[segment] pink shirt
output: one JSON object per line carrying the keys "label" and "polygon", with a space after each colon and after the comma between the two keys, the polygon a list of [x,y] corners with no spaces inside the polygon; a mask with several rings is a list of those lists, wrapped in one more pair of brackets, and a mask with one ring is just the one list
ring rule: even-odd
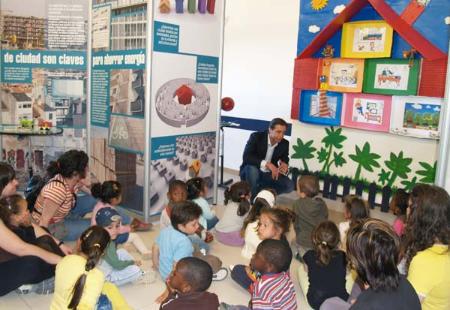
{"label": "pink shirt", "polygon": [[397,217],[393,224],[393,228],[396,233],[399,237],[403,235],[405,227],[403,220]]}
{"label": "pink shirt", "polygon": [[[97,225],[95,218],[98,211],[103,208],[108,207],[115,209],[115,207],[109,204],[98,201],[93,210],[91,220],[91,226]],[[128,233],[132,230],[131,229],[130,225],[122,225],[121,223],[119,230],[119,234]]]}

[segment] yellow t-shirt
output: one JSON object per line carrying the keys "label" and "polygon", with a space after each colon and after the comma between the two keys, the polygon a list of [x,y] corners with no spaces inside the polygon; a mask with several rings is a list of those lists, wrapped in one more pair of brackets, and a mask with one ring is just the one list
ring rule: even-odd
{"label": "yellow t-shirt", "polygon": [[422,309],[427,310],[435,310],[450,309],[450,253],[447,245],[433,245],[433,246],[423,251],[418,252],[411,262],[408,273],[408,279],[415,289],[420,298],[424,298],[422,305]]}
{"label": "yellow t-shirt", "polygon": [[[52,310],[57,310],[68,309],[68,306],[72,297],[72,292],[75,284],[78,279],[85,271],[86,259],[78,255],[68,255],[61,260],[56,267],[55,278],[55,289],[53,299],[50,308]],[[105,281],[103,272],[96,268],[88,271],[82,296],[77,309],[82,310],[95,309],[98,299],[101,294]]]}

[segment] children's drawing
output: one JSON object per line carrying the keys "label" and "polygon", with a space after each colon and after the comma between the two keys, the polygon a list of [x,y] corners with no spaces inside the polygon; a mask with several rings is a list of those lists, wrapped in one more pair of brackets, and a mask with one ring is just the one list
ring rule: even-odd
{"label": "children's drawing", "polygon": [[383,119],[384,101],[382,100],[369,99],[359,98],[354,98],[353,103],[352,121],[354,122],[370,124],[378,125],[382,125]]}
{"label": "children's drawing", "polygon": [[440,110],[440,106],[424,103],[414,103],[406,102],[405,107],[403,121],[403,128],[411,128],[428,130],[437,131],[439,126]]}
{"label": "children's drawing", "polygon": [[374,83],[374,88],[377,89],[400,90],[407,90],[410,71],[410,68],[408,64],[377,64],[376,69]]}
{"label": "children's drawing", "polygon": [[440,98],[415,96],[392,96],[392,108],[390,132],[395,134],[411,136],[430,139],[439,139],[440,133],[440,127],[439,129],[441,106],[444,100]]}
{"label": "children's drawing", "polygon": [[332,96],[327,96],[325,91],[319,91],[319,93],[311,96],[310,116],[314,117],[329,118],[333,119],[336,117],[337,103],[337,98]]}
{"label": "children's drawing", "polygon": [[346,63],[334,62],[331,63],[329,79],[329,85],[335,87],[358,88],[358,65],[351,63]]}
{"label": "children's drawing", "polygon": [[355,31],[353,45],[353,52],[359,53],[364,52],[383,52],[385,49],[386,31],[386,27],[362,27],[360,28],[356,28]]}

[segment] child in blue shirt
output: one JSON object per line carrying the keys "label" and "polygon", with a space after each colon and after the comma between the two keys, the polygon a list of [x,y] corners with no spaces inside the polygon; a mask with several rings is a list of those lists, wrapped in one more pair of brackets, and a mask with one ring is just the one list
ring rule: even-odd
{"label": "child in blue shirt", "polygon": [[[204,255],[198,252],[194,253],[194,249],[188,236],[194,234],[199,227],[199,219],[202,213],[201,208],[196,204],[189,201],[174,204],[171,214],[171,224],[173,225],[162,230],[156,240],[153,246],[152,251],[153,268],[159,271],[162,278],[166,281],[172,270],[176,262],[185,257],[195,256],[207,262],[212,268],[214,273],[213,280],[221,280],[225,279],[228,273],[226,269],[222,267],[222,263],[217,257],[210,255]],[[159,303],[167,297],[168,290],[158,298]]]}

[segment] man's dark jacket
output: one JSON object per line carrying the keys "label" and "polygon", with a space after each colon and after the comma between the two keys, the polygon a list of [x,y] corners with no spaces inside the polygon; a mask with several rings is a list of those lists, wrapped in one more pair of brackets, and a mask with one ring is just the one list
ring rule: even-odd
{"label": "man's dark jacket", "polygon": [[[243,157],[243,162],[240,168],[242,170],[244,166],[249,165],[255,166],[259,168],[262,160],[265,160],[266,154],[268,147],[268,130],[263,132],[255,132],[251,134],[249,139],[245,147]],[[278,167],[278,161],[280,160],[286,163],[289,163],[289,143],[286,139],[282,139],[278,144],[274,150],[273,155],[271,161],[274,165]]]}

